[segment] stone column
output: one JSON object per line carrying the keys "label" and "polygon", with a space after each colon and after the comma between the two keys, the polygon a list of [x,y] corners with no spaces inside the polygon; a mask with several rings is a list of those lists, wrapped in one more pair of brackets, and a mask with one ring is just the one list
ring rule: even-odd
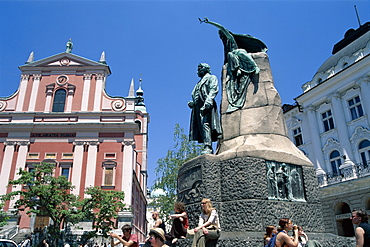
{"label": "stone column", "polygon": [[6,141],[5,143],[4,141],[5,149],[2,165],[1,168],[0,179],[1,183],[0,190],[0,195],[5,195],[7,191],[7,183],[5,183],[9,180],[13,159],[15,149],[15,145],[18,143],[14,141]]}
{"label": "stone column", "polygon": [[35,111],[35,107],[38,93],[41,76],[41,74],[34,74],[33,77],[33,84],[30,99],[29,104],[28,111]]}
{"label": "stone column", "polygon": [[[133,154],[134,154],[133,150],[134,148],[135,142],[131,140],[126,140],[128,141],[123,141],[122,144],[124,145],[122,175],[122,185],[121,190],[126,192],[125,193],[125,198],[124,203],[128,204],[126,205],[131,205],[132,193],[133,173],[134,165],[133,163],[134,159]],[[129,188],[128,190],[126,189]]]}
{"label": "stone column", "polygon": [[72,111],[72,106],[73,98],[75,90],[75,86],[73,85],[68,85],[67,88],[68,89],[67,92],[67,97],[66,112],[69,113]]}
{"label": "stone column", "polygon": [[95,93],[94,102],[94,106],[93,110],[94,112],[99,111],[101,110],[101,106],[102,92],[104,76],[103,74],[100,74],[96,75],[96,84]]}
{"label": "stone column", "polygon": [[45,113],[49,113],[51,111],[52,97],[55,85],[56,84],[51,84],[46,86],[46,98],[44,110]]}
{"label": "stone column", "polygon": [[[370,115],[370,97],[369,99],[370,91],[370,75],[366,75],[368,76],[363,77],[358,81],[355,83],[360,86],[360,92],[361,96],[362,106],[364,110],[365,114]],[[368,117],[367,116],[368,125],[370,125],[370,118]]]}
{"label": "stone column", "polygon": [[88,149],[88,153],[86,170],[86,174],[85,187],[92,187],[96,184],[95,183],[96,163],[99,141],[89,141],[88,143],[87,141]]}
{"label": "stone column", "polygon": [[85,74],[84,77],[84,82],[82,98],[81,109],[81,111],[87,111],[88,107],[89,100],[90,86],[91,82],[92,74]]}
{"label": "stone column", "polygon": [[340,93],[336,93],[331,95],[331,99],[333,111],[334,119],[337,130],[339,140],[340,144],[342,150],[341,151],[344,156],[344,162],[339,168],[342,174],[345,173],[345,178],[347,178],[355,176],[355,167],[353,162],[354,158],[351,149],[351,144],[349,138],[347,126],[343,107]]}
{"label": "stone column", "polygon": [[325,175],[325,171],[321,167],[326,164],[325,163],[324,158],[322,152],[322,147],[320,139],[320,132],[318,127],[318,123],[319,124],[317,120],[316,111],[315,107],[311,106],[307,109],[308,111],[308,118],[309,124],[311,128],[311,137],[313,148],[315,155],[315,159],[314,163],[316,166],[316,174],[317,176],[321,175]]}
{"label": "stone column", "polygon": [[28,81],[29,79],[29,74],[22,74],[21,76],[21,80],[19,90],[17,102],[16,111],[22,111],[23,109],[23,107],[25,95],[26,90]]}
{"label": "stone column", "polygon": [[74,147],[73,162],[73,166],[71,179],[72,185],[76,187],[75,188],[72,192],[73,194],[82,196],[84,195],[80,195],[81,180],[82,168],[84,149],[85,142],[81,141],[76,141],[72,144],[76,147]]}

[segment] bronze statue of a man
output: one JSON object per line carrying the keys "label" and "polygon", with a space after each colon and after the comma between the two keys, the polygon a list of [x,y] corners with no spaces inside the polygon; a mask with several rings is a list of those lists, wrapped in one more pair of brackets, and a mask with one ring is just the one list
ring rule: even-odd
{"label": "bronze statue of a man", "polygon": [[189,139],[197,141],[204,144],[202,154],[209,154],[213,153],[212,142],[220,139],[222,134],[219,117],[217,111],[217,106],[214,98],[215,98],[218,92],[218,81],[216,76],[211,74],[210,66],[205,63],[200,63],[198,66],[198,75],[201,79],[195,86],[192,92],[192,100],[188,102],[188,106],[192,109],[191,118]]}

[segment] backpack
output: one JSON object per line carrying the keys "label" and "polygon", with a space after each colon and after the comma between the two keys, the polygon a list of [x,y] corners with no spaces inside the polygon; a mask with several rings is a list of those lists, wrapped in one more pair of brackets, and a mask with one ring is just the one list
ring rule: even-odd
{"label": "backpack", "polygon": [[275,247],[276,243],[276,241],[277,235],[281,232],[278,232],[278,233],[272,236],[272,237],[267,244],[267,245],[264,246],[266,247]]}

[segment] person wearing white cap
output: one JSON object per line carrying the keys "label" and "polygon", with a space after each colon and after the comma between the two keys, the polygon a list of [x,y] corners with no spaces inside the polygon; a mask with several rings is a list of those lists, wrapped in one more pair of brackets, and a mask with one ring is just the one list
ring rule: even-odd
{"label": "person wearing white cap", "polygon": [[166,240],[165,235],[163,229],[159,228],[154,228],[150,230],[149,234],[149,238],[148,238],[150,243],[152,247],[169,247],[164,243]]}

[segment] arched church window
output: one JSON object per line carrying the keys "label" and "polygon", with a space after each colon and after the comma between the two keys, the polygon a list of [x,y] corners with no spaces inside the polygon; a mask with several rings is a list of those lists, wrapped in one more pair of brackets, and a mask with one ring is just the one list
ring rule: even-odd
{"label": "arched church window", "polygon": [[52,112],[64,112],[66,96],[66,91],[63,89],[59,89],[55,92],[54,97]]}
{"label": "arched church window", "polygon": [[370,141],[368,140],[364,140],[359,143],[359,151],[361,159],[361,161],[364,167],[367,167],[370,162]]}
{"label": "arched church window", "polygon": [[335,150],[332,152],[331,152],[329,157],[331,166],[332,168],[333,176],[337,176],[340,175],[340,171],[339,168],[341,165],[341,159],[339,151]]}

